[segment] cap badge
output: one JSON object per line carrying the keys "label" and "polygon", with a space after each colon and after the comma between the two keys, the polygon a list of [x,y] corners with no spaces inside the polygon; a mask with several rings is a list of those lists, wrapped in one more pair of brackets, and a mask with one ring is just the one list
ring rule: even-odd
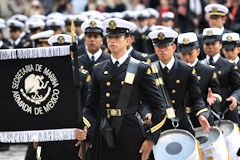
{"label": "cap badge", "polygon": [[231,36],[227,36],[226,41],[228,42],[232,42],[232,37]]}
{"label": "cap badge", "polygon": [[109,28],[112,29],[116,29],[117,28],[116,24],[113,20],[109,22]]}
{"label": "cap badge", "polygon": [[76,18],[76,22],[80,22],[80,19],[78,18]]}
{"label": "cap badge", "polygon": [[212,36],[213,34],[212,30],[208,30],[207,32],[207,36]]}
{"label": "cap badge", "polygon": [[129,17],[128,13],[127,15],[126,13],[125,17]]}
{"label": "cap badge", "polygon": [[58,44],[62,44],[66,41],[65,40],[63,36],[59,36],[57,40]]}
{"label": "cap badge", "polygon": [[96,22],[95,21],[91,21],[89,25],[90,28],[96,28]]}
{"label": "cap badge", "polygon": [[30,23],[29,28],[32,29],[33,27],[32,23],[31,25]]}
{"label": "cap badge", "polygon": [[165,38],[165,36],[161,31],[158,35],[158,39],[160,40],[164,40]]}
{"label": "cap badge", "polygon": [[188,38],[184,38],[182,43],[186,45],[189,44],[189,39]]}
{"label": "cap badge", "polygon": [[217,10],[218,12],[217,7],[212,7],[212,12],[217,12]]}
{"label": "cap badge", "polygon": [[10,27],[15,27],[14,23],[12,23],[11,22]]}
{"label": "cap badge", "polygon": [[56,26],[56,23],[54,22],[52,22],[52,26]]}

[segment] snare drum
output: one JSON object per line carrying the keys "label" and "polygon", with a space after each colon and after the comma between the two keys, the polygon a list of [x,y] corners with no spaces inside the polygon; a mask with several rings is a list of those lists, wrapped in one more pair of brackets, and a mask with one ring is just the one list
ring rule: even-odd
{"label": "snare drum", "polygon": [[204,133],[202,128],[200,127],[195,129],[195,134],[196,139],[200,142],[200,148],[202,155],[202,160],[229,160],[227,148],[225,143],[224,138],[220,130],[216,127],[211,127],[208,133]]}
{"label": "snare drum", "polygon": [[[227,146],[230,160],[238,160],[237,152],[240,147],[240,136],[238,131],[237,124],[234,123],[229,120],[222,120],[220,124],[219,128],[222,132],[225,140],[226,146]],[[219,122],[220,121],[216,121],[215,123],[218,127]]]}
{"label": "snare drum", "polygon": [[153,152],[154,154],[155,160],[200,160],[199,156],[200,157],[198,149],[198,145],[197,141],[192,134],[187,131],[179,129],[171,129],[163,132],[160,137],[157,143],[153,148]]}

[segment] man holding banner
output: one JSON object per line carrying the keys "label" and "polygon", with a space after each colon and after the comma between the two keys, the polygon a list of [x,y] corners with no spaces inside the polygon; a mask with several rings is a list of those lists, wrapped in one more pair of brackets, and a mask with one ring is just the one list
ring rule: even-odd
{"label": "man holding banner", "polygon": [[[160,129],[166,120],[165,113],[165,108],[162,96],[158,91],[148,65],[133,58],[128,55],[125,47],[130,43],[129,34],[133,26],[131,22],[115,18],[104,20],[103,25],[106,30],[108,47],[111,52],[111,59],[101,62],[93,67],[90,91],[87,101],[84,116],[91,126],[95,123],[95,127],[90,127],[89,129],[87,141],[92,144],[91,158],[95,160],[122,160],[143,159],[141,160],[153,159],[153,155],[150,154],[153,146],[157,141],[160,134]],[[140,111],[140,100],[141,96],[149,104],[153,112],[153,116],[152,120],[153,124],[144,130],[142,124],[137,121]]]}
{"label": "man holding banner", "polygon": [[[0,114],[0,141],[6,143],[46,142],[51,141],[56,141],[75,140],[75,128],[79,127],[77,123],[78,115],[78,111],[76,103],[76,98],[74,86],[73,75],[70,53],[70,45],[65,46],[61,46],[25,49],[1,50],[0,53],[0,61],[1,71],[3,78],[1,78],[1,104],[2,106]],[[65,153],[67,150],[61,150],[57,153],[53,153],[56,158],[61,160],[70,159],[72,158],[62,156],[58,153]],[[63,42],[65,39],[58,38],[59,42]],[[51,157],[47,157],[44,159],[51,159]]]}

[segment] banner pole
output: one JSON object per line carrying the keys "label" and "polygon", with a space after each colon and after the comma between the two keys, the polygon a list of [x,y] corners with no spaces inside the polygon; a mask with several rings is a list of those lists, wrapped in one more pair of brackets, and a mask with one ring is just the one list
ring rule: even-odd
{"label": "banner pole", "polygon": [[[78,114],[78,123],[79,127],[84,126],[83,123],[83,110],[81,94],[82,83],[80,82],[79,71],[78,59],[78,55],[77,50],[78,52],[76,40],[76,35],[75,30],[76,30],[73,20],[71,26],[72,38],[72,48],[74,61],[74,65],[75,83],[77,96]],[[84,141],[81,141],[82,153],[82,160],[86,160],[85,143]],[[81,129],[83,129],[82,127]]]}

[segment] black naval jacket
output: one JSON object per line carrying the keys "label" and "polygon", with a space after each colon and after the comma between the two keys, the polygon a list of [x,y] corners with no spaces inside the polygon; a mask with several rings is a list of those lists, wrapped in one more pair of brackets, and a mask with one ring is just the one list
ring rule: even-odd
{"label": "black naval jacket", "polygon": [[214,72],[214,68],[210,67],[209,66],[204,64],[199,61],[198,61],[196,65],[193,67],[196,69],[197,77],[199,81],[201,92],[202,97],[207,107],[208,103],[207,102],[208,91],[208,88],[211,88],[212,92],[212,93],[217,94],[220,96],[221,95],[221,91],[220,91],[218,79],[216,73]]}
{"label": "black naval jacket", "polygon": [[[230,97],[231,96],[235,97],[239,102],[240,98],[240,80],[238,67],[236,66],[234,62],[228,60],[220,56],[216,63],[214,65],[215,68],[214,69],[217,75],[219,81],[221,94],[222,100],[220,111],[222,112],[228,108],[229,108],[229,104],[226,103],[226,98]],[[237,114],[237,107],[234,111],[230,111],[226,113],[225,118],[228,119],[232,120],[234,122],[239,124],[239,118]],[[208,64],[207,59],[205,59],[204,58],[203,63]]]}
{"label": "black naval jacket", "polygon": [[24,33],[26,34],[22,37],[21,38],[20,42],[15,46],[14,47],[13,45],[14,49],[25,48],[32,48],[33,46],[32,41],[31,41],[28,33]]}
{"label": "black naval jacket", "polygon": [[9,49],[9,46],[7,44],[0,40],[0,49]]}
{"label": "black naval jacket", "polygon": [[[227,97],[231,96],[235,97],[239,102],[240,98],[240,80],[238,67],[236,66],[234,62],[228,60],[220,56],[216,63],[214,65],[215,68],[214,69],[217,75],[219,81],[221,93],[223,101],[224,102]],[[208,64],[207,60],[205,58],[202,62],[206,64]]]}
{"label": "black naval jacket", "polygon": [[[163,75],[163,81],[165,86],[167,90],[172,104],[175,110],[177,120],[179,121],[179,126],[178,128],[182,129],[187,130],[193,134],[194,134],[194,132],[187,118],[186,107],[185,99],[187,95],[188,92],[189,94],[190,106],[193,114],[194,114],[197,119],[198,119],[200,115],[202,115],[208,118],[206,110],[205,105],[201,97],[201,91],[200,89],[198,80],[196,76],[195,70],[184,62],[175,58],[175,61],[173,66],[169,72],[168,74],[164,74],[164,72],[159,61],[158,60],[159,66],[158,70],[159,69],[160,69]],[[173,127],[170,120],[168,118],[167,120],[163,127],[163,130],[172,129]]]}
{"label": "black naval jacket", "polygon": [[151,31],[148,29],[144,32],[139,32],[138,30],[133,33],[133,34],[135,37],[135,43],[134,41],[133,46],[136,50],[140,52],[149,54],[154,53],[154,50],[153,45],[151,40],[148,36],[148,35]]}
{"label": "black naval jacket", "polygon": [[138,51],[133,48],[132,49],[130,53],[131,57],[132,57],[140,61],[143,61],[147,63],[150,63],[151,61],[149,58],[148,54],[144,53],[142,53]]}
{"label": "black naval jacket", "polygon": [[[106,117],[106,109],[113,109],[116,107],[118,99],[120,94],[120,90],[124,82],[125,77],[128,64],[129,64],[130,56],[128,56],[124,63],[114,71],[112,71],[113,65],[111,59],[106,60],[98,64],[93,67],[90,91],[87,101],[86,108],[84,115],[91,125],[96,122],[94,130],[92,139],[88,133],[88,139],[93,145],[94,156],[93,160],[126,160],[141,159],[141,154],[138,152],[145,138],[143,136],[139,127],[137,119],[134,114],[124,115],[119,135],[120,136],[116,138],[117,142],[117,146],[114,148],[109,148],[105,140],[102,135],[100,130],[101,122],[102,118]],[[144,96],[145,102],[149,103],[152,111],[153,116],[152,121],[154,125],[153,125],[152,129],[155,128],[154,132],[147,135],[147,139],[154,141],[156,143],[160,134],[160,129],[166,118],[165,115],[165,108],[162,96],[158,91],[153,78],[149,72],[150,70],[148,65],[141,62],[139,65],[135,78],[132,91],[129,100],[128,104],[127,109],[131,109],[135,108],[140,109],[140,102],[141,96]],[[110,125],[114,118],[119,118],[117,117],[108,117],[107,120]],[[91,128],[90,126],[89,130],[90,132]]]}
{"label": "black naval jacket", "polygon": [[92,67],[96,64],[110,58],[110,54],[102,52],[101,56],[96,60],[98,61],[93,62],[90,60],[87,54],[87,53],[82,55],[78,57],[78,62],[80,69],[84,69],[88,71],[91,76],[92,72]]}
{"label": "black naval jacket", "polygon": [[[211,67],[202,63],[198,60],[198,61],[194,67],[196,71],[198,80],[200,85],[201,93],[202,98],[205,103],[205,105],[208,109],[210,109],[209,105],[207,101],[208,92],[208,88],[211,88],[213,94],[214,94],[218,97],[218,101],[215,102],[212,107],[216,106],[217,108],[221,100],[222,99],[220,95],[221,95],[219,84],[216,73],[215,74],[214,70],[212,66]],[[194,127],[199,127],[200,125],[198,120],[196,119],[194,114],[190,113],[189,113],[191,121]],[[214,126],[214,120],[212,115],[210,111],[211,110],[208,110],[209,115],[208,120],[209,124],[212,126]],[[191,111],[187,109],[187,113]],[[189,105],[190,104],[186,105],[189,106]],[[188,96],[189,98],[189,95]]]}
{"label": "black naval jacket", "polygon": [[[198,57],[201,61],[202,60],[205,59],[206,55],[203,48],[204,43],[203,42],[203,34],[199,34],[198,36],[198,40],[200,48],[200,53]],[[224,28],[222,35],[225,33],[231,33],[233,32]],[[222,52],[221,50],[221,55],[223,55]]]}

